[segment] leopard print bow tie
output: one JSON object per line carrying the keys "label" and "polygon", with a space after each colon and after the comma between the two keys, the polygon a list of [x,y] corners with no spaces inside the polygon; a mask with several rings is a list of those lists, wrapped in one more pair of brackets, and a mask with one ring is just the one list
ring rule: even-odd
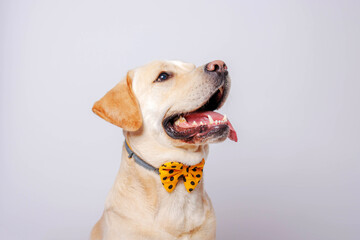
{"label": "leopard print bow tie", "polygon": [[172,192],[175,188],[178,182],[180,177],[183,177],[184,183],[186,189],[189,193],[193,191],[196,187],[200,181],[202,177],[204,164],[205,164],[204,158],[201,162],[193,166],[188,166],[178,162],[168,162],[162,165],[159,170],[161,181],[164,187],[168,192]]}

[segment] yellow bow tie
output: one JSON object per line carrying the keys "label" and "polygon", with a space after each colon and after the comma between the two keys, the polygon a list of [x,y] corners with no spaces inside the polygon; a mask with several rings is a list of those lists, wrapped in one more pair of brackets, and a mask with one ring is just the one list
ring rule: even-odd
{"label": "yellow bow tie", "polygon": [[193,191],[200,181],[202,177],[203,169],[205,162],[204,158],[200,163],[193,166],[188,166],[178,162],[168,162],[162,165],[159,170],[161,181],[164,187],[168,192],[172,192],[175,188],[177,184],[180,177],[183,176],[184,180],[184,184],[186,189],[189,193]]}

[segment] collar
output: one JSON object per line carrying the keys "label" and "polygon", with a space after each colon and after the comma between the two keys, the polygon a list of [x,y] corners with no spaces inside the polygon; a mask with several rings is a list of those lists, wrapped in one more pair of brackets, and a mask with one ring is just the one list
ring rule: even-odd
{"label": "collar", "polygon": [[159,170],[160,169],[156,168],[142,159],[137,155],[135,153],[130,147],[126,140],[125,141],[125,147],[128,154],[128,158],[133,158],[137,164],[138,164],[146,169],[154,172],[158,174],[159,174]]}
{"label": "collar", "polygon": [[129,145],[125,139],[125,147],[128,153],[128,158],[133,158],[136,163],[147,169],[160,175],[160,179],[163,186],[168,193],[172,192],[175,188],[177,184],[180,177],[183,179],[183,182],[187,191],[190,193],[193,191],[200,181],[202,177],[203,169],[205,162],[204,158],[200,163],[192,166],[188,166],[179,162],[168,162],[163,164],[160,168],[156,168],[150,164],[143,160],[138,156],[136,155]]}

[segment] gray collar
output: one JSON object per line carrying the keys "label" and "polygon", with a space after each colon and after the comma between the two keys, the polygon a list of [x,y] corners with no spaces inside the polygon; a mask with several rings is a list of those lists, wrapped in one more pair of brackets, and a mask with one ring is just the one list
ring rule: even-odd
{"label": "gray collar", "polygon": [[137,164],[138,164],[146,169],[154,172],[158,174],[159,174],[159,170],[160,169],[156,168],[142,159],[137,155],[136,155],[134,151],[132,151],[132,150],[128,144],[126,140],[125,141],[125,147],[128,154],[128,158],[133,158]]}

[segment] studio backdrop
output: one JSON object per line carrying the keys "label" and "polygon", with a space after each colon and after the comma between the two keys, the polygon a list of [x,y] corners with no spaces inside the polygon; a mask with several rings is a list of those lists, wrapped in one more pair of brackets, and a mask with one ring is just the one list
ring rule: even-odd
{"label": "studio backdrop", "polygon": [[360,2],[355,0],[307,1],[164,1],[2,0],[0,4],[0,142],[0,239],[14,240],[27,239],[71,240],[88,239],[92,227],[101,216],[106,196],[112,186],[120,164],[122,146],[124,139],[121,129],[102,120],[91,112],[92,104],[124,77],[127,71],[156,59],[180,60],[200,65],[218,59],[226,61],[232,81],[230,96],[221,111],[228,116],[238,134],[238,143],[228,141],[211,145],[204,178],[205,187],[212,200],[217,218],[217,239],[273,240],[360,240],[360,124],[359,104],[360,80]]}

